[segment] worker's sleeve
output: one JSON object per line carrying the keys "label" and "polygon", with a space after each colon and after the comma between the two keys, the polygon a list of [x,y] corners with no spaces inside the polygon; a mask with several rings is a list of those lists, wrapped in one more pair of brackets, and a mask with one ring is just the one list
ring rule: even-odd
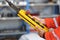
{"label": "worker's sleeve", "polygon": [[60,27],[60,16],[59,16],[57,17],[56,18],[57,22]]}
{"label": "worker's sleeve", "polygon": [[55,31],[50,32],[46,32],[45,35],[46,40],[60,40],[60,27],[57,28],[53,30]]}
{"label": "worker's sleeve", "polygon": [[56,28],[54,22],[53,18],[45,18],[45,23],[48,29],[49,28]]}
{"label": "worker's sleeve", "polygon": [[60,16],[59,16],[55,18],[45,18],[45,21],[47,28],[55,28],[59,26],[60,26]]}

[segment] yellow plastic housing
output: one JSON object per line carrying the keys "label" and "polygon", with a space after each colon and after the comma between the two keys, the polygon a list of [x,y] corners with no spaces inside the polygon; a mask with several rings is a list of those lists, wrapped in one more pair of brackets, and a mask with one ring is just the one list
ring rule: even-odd
{"label": "yellow plastic housing", "polygon": [[[48,32],[48,28],[44,25],[43,24],[36,21],[34,20],[36,19],[32,19],[30,14],[26,14],[26,10],[21,9],[17,15],[26,22],[33,28],[36,30],[37,30],[36,26],[41,29],[47,32]],[[39,30],[38,29],[38,31],[39,31]]]}

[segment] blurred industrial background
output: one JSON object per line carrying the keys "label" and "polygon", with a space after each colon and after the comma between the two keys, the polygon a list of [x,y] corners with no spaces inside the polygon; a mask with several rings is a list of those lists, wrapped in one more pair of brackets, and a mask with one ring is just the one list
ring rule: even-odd
{"label": "blurred industrial background", "polygon": [[[29,28],[31,27],[17,16],[17,12],[13,9],[10,7],[9,7],[8,3],[4,0],[0,0],[0,40],[18,40],[21,36],[22,35],[27,33],[36,32],[31,28]],[[60,14],[60,5],[59,7],[60,3],[59,4],[60,0],[8,0],[10,1],[19,8],[28,10],[29,9],[31,13],[31,15],[37,16],[41,18],[51,17],[55,17]]]}

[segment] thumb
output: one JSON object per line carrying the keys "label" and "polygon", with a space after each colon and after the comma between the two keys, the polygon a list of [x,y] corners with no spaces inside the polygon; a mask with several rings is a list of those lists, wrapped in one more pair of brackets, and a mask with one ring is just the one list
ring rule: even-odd
{"label": "thumb", "polygon": [[43,23],[44,24],[45,24],[45,20],[41,18],[34,16],[32,17],[39,22]]}
{"label": "thumb", "polygon": [[39,21],[40,21],[40,18],[39,18],[35,16],[33,16],[33,18]]}

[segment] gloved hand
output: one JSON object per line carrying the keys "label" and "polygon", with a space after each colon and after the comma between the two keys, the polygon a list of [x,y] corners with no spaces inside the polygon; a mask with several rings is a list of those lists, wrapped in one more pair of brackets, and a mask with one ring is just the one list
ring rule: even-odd
{"label": "gloved hand", "polygon": [[45,20],[41,18],[39,18],[35,16],[31,17],[34,19],[34,18],[38,20],[40,22],[44,24],[45,24]]}
{"label": "gloved hand", "polygon": [[[37,30],[36,31],[37,31],[40,37],[43,37],[44,34],[46,32],[43,30],[37,27],[37,25],[36,28]],[[41,18],[38,18],[39,17],[33,16],[32,18],[34,19],[34,18],[37,19],[40,22],[44,24],[45,24],[45,22],[44,19]],[[39,30],[39,31],[38,30]]]}
{"label": "gloved hand", "polygon": [[[45,31],[41,29],[36,26],[37,31],[36,29],[37,33],[38,32],[39,36],[44,38],[46,37],[44,37],[46,32]],[[45,25],[45,20],[37,17],[35,16],[31,17],[36,19],[37,19],[37,20]],[[54,30],[53,28],[50,28],[49,31],[50,32]],[[39,30],[40,31],[38,31],[38,30]]]}
{"label": "gloved hand", "polygon": [[[36,30],[38,33],[40,37],[44,38],[45,32],[45,31],[41,29],[36,26],[37,30]],[[38,30],[39,30],[39,31],[38,32]]]}

